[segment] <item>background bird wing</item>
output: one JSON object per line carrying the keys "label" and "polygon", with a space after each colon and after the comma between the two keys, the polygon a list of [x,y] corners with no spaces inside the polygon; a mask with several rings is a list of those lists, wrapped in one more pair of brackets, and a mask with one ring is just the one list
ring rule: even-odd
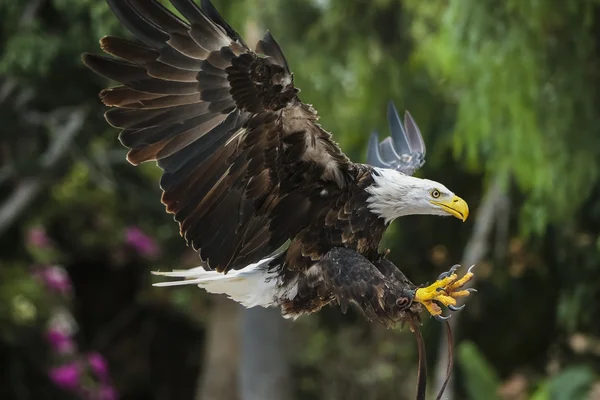
{"label": "background bird wing", "polygon": [[377,131],[372,133],[369,143],[367,155],[367,163],[373,166],[383,168],[394,169],[408,175],[412,175],[425,164],[426,147],[419,129],[408,111],[405,113],[404,124],[402,121],[394,105],[390,102],[387,109],[389,128],[390,126],[391,135],[380,142]]}
{"label": "background bird wing", "polygon": [[129,150],[127,158],[133,164],[156,160],[163,173],[160,184],[164,192],[162,198],[168,212],[173,213],[188,244],[200,252],[201,258],[218,271],[244,267],[272,253],[305,226],[316,209],[311,199],[318,195],[318,185],[345,186],[351,163],[316,121],[316,113],[310,106],[300,102],[293,84],[293,76],[278,45],[269,33],[256,45],[256,53],[250,50],[239,36],[221,17],[209,1],[203,1],[201,10],[192,0],[169,0],[185,19],[181,19],[154,0],[108,0],[110,7],[120,20],[141,42],[136,42],[109,36],[101,40],[102,50],[117,58],[84,54],[83,62],[95,72],[121,84],[101,92],[102,101],[113,108],[106,113],[106,119],[113,126],[122,129],[119,139]]}

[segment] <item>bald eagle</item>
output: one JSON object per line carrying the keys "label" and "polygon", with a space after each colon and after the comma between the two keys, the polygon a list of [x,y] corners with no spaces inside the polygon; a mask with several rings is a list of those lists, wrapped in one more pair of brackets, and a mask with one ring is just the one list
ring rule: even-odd
{"label": "bald eagle", "polygon": [[467,203],[442,184],[411,176],[424,163],[425,146],[418,128],[408,112],[403,122],[391,104],[388,112],[392,135],[379,143],[377,133],[370,138],[369,164],[351,162],[332,139],[331,135],[317,123],[318,115],[311,105],[301,102],[290,67],[278,43],[269,32],[252,50],[207,0],[202,0],[202,9],[191,0],[169,0],[182,19],[154,0],[107,0],[112,12],[140,41],[107,36],[100,40],[101,49],[110,56],[83,54],[85,66],[120,85],[100,91],[101,102],[112,108],[104,115],[109,124],[122,130],[118,138],[128,150],[127,160],[134,165],[155,160],[163,172],[160,185],[167,212],[173,214],[188,245],[200,254],[201,267],[155,274],[184,279],[157,283],[157,287],[192,283],[212,293],[223,293],[247,307],[279,307],[284,317],[292,318],[316,312],[329,303],[338,303],[343,312],[352,304],[368,318],[389,325],[417,316],[425,308],[432,316],[443,318],[441,305],[455,311],[456,298],[470,295],[462,286],[474,275],[469,271],[459,279],[453,268],[428,287],[416,287],[378,248],[389,223],[402,216],[418,214],[452,216],[465,221],[469,212]]}

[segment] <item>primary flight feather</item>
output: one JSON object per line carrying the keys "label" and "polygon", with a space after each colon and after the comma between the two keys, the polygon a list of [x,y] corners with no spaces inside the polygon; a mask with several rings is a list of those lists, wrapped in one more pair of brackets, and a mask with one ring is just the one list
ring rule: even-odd
{"label": "primary flight feather", "polygon": [[100,92],[101,101],[112,108],[105,115],[109,124],[122,130],[118,139],[129,149],[127,160],[134,165],[154,160],[163,171],[160,183],[167,212],[173,214],[188,245],[198,252],[203,266],[189,270],[156,273],[184,280],[160,283],[156,286],[195,284],[213,293],[223,293],[246,306],[280,307],[284,316],[293,317],[314,312],[333,301],[345,309],[352,303],[370,319],[392,324],[419,312],[423,306],[434,316],[441,316],[440,304],[453,308],[457,298],[470,294],[460,288],[473,274],[469,272],[460,281],[453,270],[428,288],[416,288],[378,249],[388,225],[398,217],[414,214],[451,215],[465,221],[468,216],[467,204],[441,183],[410,176],[424,163],[425,147],[419,129],[408,112],[403,123],[391,104],[388,113],[392,136],[379,143],[375,133],[369,145],[369,165],[351,162],[317,121],[317,111],[299,99],[292,72],[277,42],[268,32],[252,51],[207,0],[200,7],[191,0],[169,0],[183,20],[154,0],[107,0],[115,16],[139,39],[135,41],[109,36],[100,39],[101,49],[110,56],[84,54],[83,61],[93,71],[120,84]]}

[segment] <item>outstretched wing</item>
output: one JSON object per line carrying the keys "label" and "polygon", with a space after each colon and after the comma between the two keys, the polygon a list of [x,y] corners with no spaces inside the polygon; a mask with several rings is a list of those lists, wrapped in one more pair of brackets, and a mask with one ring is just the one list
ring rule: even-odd
{"label": "outstretched wing", "polygon": [[367,163],[376,167],[394,169],[408,175],[411,175],[424,165],[425,161],[426,148],[420,131],[409,112],[405,112],[404,125],[402,122],[394,105],[391,101],[388,105],[388,120],[391,133],[391,137],[387,137],[383,141],[379,142],[378,133],[374,131],[371,135],[367,155]]}
{"label": "outstretched wing", "polygon": [[121,85],[101,91],[102,102],[113,107],[105,116],[110,125],[122,129],[119,139],[129,150],[127,158],[133,165],[154,160],[163,171],[160,184],[163,191],[162,202],[180,225],[181,234],[209,266],[220,271],[243,267],[272,253],[307,224],[316,210],[315,201],[322,185],[345,187],[352,165],[326,132],[318,125],[316,112],[298,99],[291,72],[278,44],[269,33],[256,45],[256,52],[251,51],[240,37],[223,19],[208,0],[203,0],[201,9],[191,0],[169,0],[185,19],[179,18],[155,0],[107,0],[116,17],[142,42],[137,42],[109,36],[100,40],[103,51],[117,58],[87,54],[83,56],[84,63],[95,72]]}

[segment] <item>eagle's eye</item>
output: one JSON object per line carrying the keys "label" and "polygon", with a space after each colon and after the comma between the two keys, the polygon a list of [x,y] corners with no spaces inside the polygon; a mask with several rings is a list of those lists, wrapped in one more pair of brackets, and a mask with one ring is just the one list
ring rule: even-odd
{"label": "eagle's eye", "polygon": [[439,196],[441,195],[439,190],[437,189],[432,189],[430,193],[432,197],[437,199],[437,198],[441,197]]}

